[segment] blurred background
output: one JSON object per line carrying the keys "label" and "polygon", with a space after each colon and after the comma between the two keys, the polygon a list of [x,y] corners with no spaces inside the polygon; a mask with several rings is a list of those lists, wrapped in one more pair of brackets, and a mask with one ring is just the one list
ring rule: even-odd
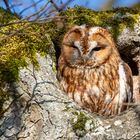
{"label": "blurred background", "polygon": [[97,11],[104,10],[109,10],[118,7],[140,7],[140,0],[0,0],[0,7],[1,7],[8,10],[9,11],[15,13],[20,17],[25,20],[28,16],[28,20],[40,19],[49,16],[53,16],[57,14],[59,12],[68,8],[69,7],[80,6],[92,9]]}

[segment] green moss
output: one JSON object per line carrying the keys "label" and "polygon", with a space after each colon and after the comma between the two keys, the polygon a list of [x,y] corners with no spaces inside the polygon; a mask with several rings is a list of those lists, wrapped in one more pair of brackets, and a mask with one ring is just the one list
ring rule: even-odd
{"label": "green moss", "polygon": [[[16,24],[9,26],[4,27],[2,28],[2,32],[8,32],[10,35],[7,36],[6,34],[0,34],[1,41],[0,46],[0,51],[2,55],[1,54],[0,60],[0,64],[2,67],[0,70],[0,79],[2,79],[4,81],[9,82],[13,81],[18,80],[18,77],[19,69],[22,67],[28,66],[27,65],[26,59],[29,58],[30,61],[36,66],[37,66],[36,53],[39,52],[37,53],[47,54],[50,46],[51,46],[52,43],[50,38],[48,34],[44,33],[46,32],[45,29],[44,25],[40,24],[20,23],[21,24]],[[16,32],[17,33],[13,35],[14,32]]]}
{"label": "green moss", "polygon": [[15,14],[10,13],[10,12],[5,10],[2,8],[0,8],[0,24],[5,24],[11,22],[11,20],[16,20],[20,18]]}
{"label": "green moss", "polygon": [[77,136],[82,137],[87,133],[87,131],[85,127],[86,124],[88,120],[92,120],[92,124],[95,128],[95,125],[93,119],[94,118],[91,118],[84,113],[82,112],[74,112],[75,118],[72,119],[71,123],[73,130]]}
{"label": "green moss", "polygon": [[3,90],[1,86],[0,89],[0,118],[1,118],[4,112],[3,107],[4,102],[9,99],[9,97],[8,93]]}
{"label": "green moss", "polygon": [[74,131],[76,134],[76,135],[80,136],[84,136],[86,134],[85,125],[86,122],[89,118],[85,116],[85,114],[81,112],[79,113],[81,114],[75,114],[77,115],[77,119],[75,122],[73,118],[71,125],[72,123],[72,127]]}
{"label": "green moss", "polygon": [[88,118],[86,117],[84,113],[80,112],[79,116],[77,113],[77,120],[73,125],[74,130],[75,129],[84,130],[85,128],[85,124]]}
{"label": "green moss", "polygon": [[[107,28],[108,27],[113,27],[109,30],[112,32],[114,38],[117,39],[117,37],[124,28],[125,27],[131,27],[129,28],[133,29],[133,24],[137,22],[138,16],[140,16],[140,12],[139,14],[140,9],[133,9],[135,10],[128,8],[120,8],[108,11],[103,11],[99,12],[93,11],[92,10],[80,7],[74,7],[76,8],[69,9],[61,13],[62,16],[66,16],[69,17],[65,19],[66,24],[69,26],[77,25],[86,24],[93,26],[99,26]],[[123,23],[123,27],[122,25]]]}

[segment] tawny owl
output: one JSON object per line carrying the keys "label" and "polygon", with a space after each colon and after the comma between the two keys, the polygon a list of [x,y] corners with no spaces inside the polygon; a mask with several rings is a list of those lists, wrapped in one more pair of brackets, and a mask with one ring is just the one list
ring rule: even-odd
{"label": "tawny owl", "polygon": [[108,116],[118,114],[127,108],[128,104],[132,101],[132,93],[133,87],[131,70],[127,64],[121,60],[119,53],[112,38],[110,33],[106,29],[99,27],[79,26],[75,26],[66,33],[62,42],[61,52],[60,57],[58,61],[58,76],[60,83],[61,88],[64,90],[66,94],[84,108],[92,112],[95,112],[99,114]]}

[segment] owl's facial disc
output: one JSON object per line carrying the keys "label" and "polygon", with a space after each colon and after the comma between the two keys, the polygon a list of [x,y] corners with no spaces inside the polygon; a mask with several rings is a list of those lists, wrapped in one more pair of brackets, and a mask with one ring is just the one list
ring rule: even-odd
{"label": "owl's facial disc", "polygon": [[111,43],[110,43],[111,41],[107,39],[108,38],[104,35],[104,31],[100,30],[103,28],[98,28],[94,27],[90,28],[86,28],[86,26],[83,26],[82,29],[80,25],[79,27],[75,27],[67,33],[63,41],[62,53],[63,53],[65,60],[69,66],[73,67],[86,68],[90,68],[97,67],[101,65],[106,62],[106,61],[109,57],[111,54],[113,49]]}
{"label": "owl's facial disc", "polygon": [[82,67],[86,68],[99,66],[101,64],[106,60],[110,53],[110,49],[111,50],[109,46],[107,45],[109,44],[101,44],[100,42],[94,41],[88,41],[88,45],[87,46],[83,46],[81,42],[79,41],[75,41],[72,46],[73,46],[74,50],[73,53],[73,57],[71,57],[75,59],[71,59],[71,64],[75,66],[77,65],[78,67]]}

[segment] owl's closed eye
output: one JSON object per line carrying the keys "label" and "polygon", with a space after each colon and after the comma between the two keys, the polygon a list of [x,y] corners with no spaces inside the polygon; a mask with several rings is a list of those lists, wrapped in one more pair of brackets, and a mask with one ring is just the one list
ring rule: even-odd
{"label": "owl's closed eye", "polygon": [[61,54],[58,62],[59,66],[58,70],[60,77],[60,84],[63,90],[67,93],[69,97],[73,99],[79,104],[83,107],[93,112],[96,112],[103,115],[112,115],[117,114],[121,112],[127,108],[126,103],[132,102],[132,78],[131,71],[128,65],[121,60],[120,56],[113,40],[110,33],[106,29],[99,27],[80,26],[76,26],[69,30],[64,37],[62,44],[61,50]]}

